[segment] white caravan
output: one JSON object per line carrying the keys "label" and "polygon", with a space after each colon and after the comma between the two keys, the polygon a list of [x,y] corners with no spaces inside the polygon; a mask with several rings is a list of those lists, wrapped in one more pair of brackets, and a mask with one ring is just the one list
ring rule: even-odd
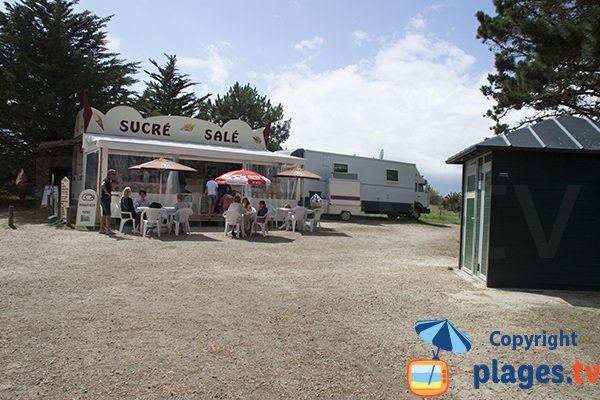
{"label": "white caravan", "polygon": [[421,214],[430,212],[427,182],[416,168],[415,164],[388,160],[332,153],[305,149],[286,150],[285,153],[306,159],[304,168],[319,175],[324,179],[319,181],[304,179],[302,197],[309,199],[316,193],[325,200],[323,204],[326,213],[339,215],[342,219],[347,220],[360,212],[380,214],[387,214],[389,218],[394,219],[401,215],[409,216],[418,219]]}

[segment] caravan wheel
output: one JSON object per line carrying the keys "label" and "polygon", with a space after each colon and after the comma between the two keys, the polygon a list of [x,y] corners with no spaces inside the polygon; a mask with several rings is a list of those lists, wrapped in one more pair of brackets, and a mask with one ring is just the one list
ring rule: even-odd
{"label": "caravan wheel", "polygon": [[341,211],[340,218],[344,221],[349,221],[351,219],[352,215],[349,211],[343,211],[342,213]]}
{"label": "caravan wheel", "polygon": [[420,210],[416,209],[414,209],[412,213],[410,215],[411,218],[415,220],[419,220],[421,214]]}

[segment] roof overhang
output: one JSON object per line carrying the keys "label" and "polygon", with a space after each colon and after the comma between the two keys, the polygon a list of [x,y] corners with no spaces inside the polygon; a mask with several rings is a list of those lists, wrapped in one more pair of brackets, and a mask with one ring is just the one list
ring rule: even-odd
{"label": "roof overhang", "polygon": [[78,136],[74,138],[54,141],[47,141],[39,143],[38,148],[39,150],[43,150],[52,148],[68,146],[79,145],[82,143],[82,135],[78,135]]}
{"label": "roof overhang", "polygon": [[600,124],[587,118],[582,118],[568,115],[564,115],[556,118],[550,118],[534,124],[523,127],[507,133],[490,138],[469,147],[447,159],[446,164],[461,164],[468,160],[490,151],[522,151],[555,153],[600,154]]}
{"label": "roof overhang", "polygon": [[85,133],[83,141],[83,148],[85,152],[92,151],[101,148],[120,151],[142,153],[151,153],[156,156],[157,154],[176,155],[183,157],[199,158],[204,160],[241,162],[243,161],[273,164],[281,163],[283,164],[304,165],[305,159],[268,151],[246,149],[230,147],[197,144],[148,139],[140,139],[109,135],[91,134]]}

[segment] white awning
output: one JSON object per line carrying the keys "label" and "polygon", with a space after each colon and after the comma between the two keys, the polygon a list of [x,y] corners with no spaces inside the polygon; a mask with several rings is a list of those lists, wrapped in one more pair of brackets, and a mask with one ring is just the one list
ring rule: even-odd
{"label": "white awning", "polygon": [[258,163],[279,163],[300,165],[304,165],[305,159],[267,151],[253,150],[231,147],[206,145],[158,140],[129,138],[121,136],[117,136],[93,134],[84,134],[82,145],[85,152],[101,148],[136,153],[145,153],[175,155],[184,158],[188,157],[197,158],[204,160],[217,161],[247,162]]}

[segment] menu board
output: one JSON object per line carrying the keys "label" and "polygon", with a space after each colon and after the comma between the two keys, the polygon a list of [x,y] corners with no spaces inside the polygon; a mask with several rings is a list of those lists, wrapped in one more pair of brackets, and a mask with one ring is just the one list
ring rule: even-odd
{"label": "menu board", "polygon": [[67,209],[70,205],[70,181],[66,176],[61,180],[60,197],[60,201],[59,218],[66,221],[67,219]]}
{"label": "menu board", "polygon": [[82,191],[79,197],[77,209],[77,214],[76,225],[85,226],[95,226],[97,207],[98,198],[97,193],[91,189],[87,189]]}

